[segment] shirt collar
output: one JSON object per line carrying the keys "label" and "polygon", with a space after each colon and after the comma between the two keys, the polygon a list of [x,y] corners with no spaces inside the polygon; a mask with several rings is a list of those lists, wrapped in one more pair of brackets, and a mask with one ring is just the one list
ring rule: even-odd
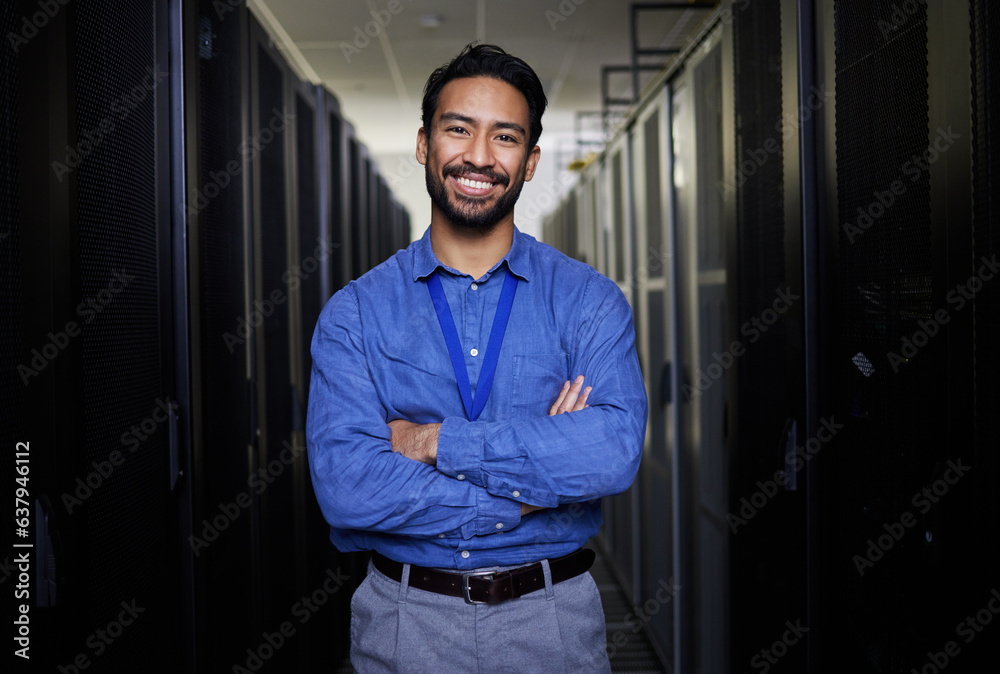
{"label": "shirt collar", "polygon": [[[511,248],[508,252],[488,273],[492,273],[505,263],[510,272],[524,281],[530,280],[530,247],[525,240],[527,236],[519,231],[515,225]],[[437,259],[433,252],[430,239],[430,227],[428,227],[421,238],[413,244],[413,278],[414,282],[425,278],[435,271],[440,268],[454,274],[459,274],[459,272],[446,266]]]}

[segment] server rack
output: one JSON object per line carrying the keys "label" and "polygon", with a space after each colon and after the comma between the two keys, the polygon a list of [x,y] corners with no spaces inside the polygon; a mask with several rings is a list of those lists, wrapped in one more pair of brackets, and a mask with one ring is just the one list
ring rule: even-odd
{"label": "server rack", "polygon": [[[737,281],[730,290],[732,333],[744,351],[729,374],[730,468],[728,526],[732,550],[732,660],[734,667],[760,658],[760,651],[784,633],[786,621],[811,623],[806,608],[806,493],[813,491],[809,482],[815,463],[796,465],[794,450],[816,434],[815,420],[806,416],[805,353],[805,316],[816,297],[806,297],[800,192],[800,130],[819,110],[801,105],[813,91],[800,92],[797,14],[800,2],[773,2],[732,10],[730,50],[725,61],[732,83],[730,116],[724,128],[732,130],[733,145],[726,153],[727,167],[721,188],[726,197],[727,220],[732,222],[730,265]],[[804,671],[814,632],[799,638],[776,666],[785,671]],[[825,98],[812,99],[821,108]]]}
{"label": "server rack", "polygon": [[298,345],[297,354],[295,390],[297,399],[294,408],[300,416],[293,425],[299,430],[303,430],[303,420],[312,362],[310,351],[312,332],[307,326],[314,326],[327,297],[323,289],[322,269],[328,265],[328,258],[336,252],[332,240],[324,236],[324,224],[322,219],[320,181],[327,167],[323,150],[328,133],[319,107],[322,90],[307,82],[294,82],[293,87],[294,108],[296,112],[295,127],[295,176],[292,183],[296,190],[297,252],[289,269],[289,290],[298,293],[298,316],[295,321]]}
{"label": "server rack", "polygon": [[[27,393],[24,383],[18,375],[18,367],[21,363],[25,326],[24,288],[22,278],[24,264],[19,172],[22,150],[18,132],[22,125],[20,98],[22,73],[19,64],[19,52],[10,47],[0,54],[0,134],[7,140],[0,149],[0,405],[8,411],[0,421],[0,439],[16,453],[24,450],[16,443],[28,441],[26,413]],[[0,27],[5,35],[14,33],[19,16],[13,3],[6,3],[0,9]],[[8,504],[15,498],[17,483],[8,482],[0,488],[0,493]],[[8,550],[16,542],[13,532],[6,532],[2,538]],[[15,642],[15,649],[21,646]]]}
{"label": "server rack", "polygon": [[[4,372],[0,385],[5,443],[31,443],[32,531],[39,561],[32,583],[32,666],[107,671],[214,671],[248,664],[251,651],[267,671],[319,669],[345,656],[348,588],[364,574],[361,561],[335,553],[308,481],[302,432],[311,333],[320,308],[333,291],[367,268],[367,254],[354,253],[348,228],[382,227],[386,242],[408,239],[408,223],[380,178],[364,175],[364,182],[383,185],[372,221],[350,220],[351,196],[347,188],[350,130],[331,93],[298,80],[248,9],[200,0],[149,0],[145,2],[62,4],[29,39],[0,55],[0,124],[9,140],[0,149],[0,258]],[[291,616],[294,604],[333,577],[347,587],[272,657],[262,657],[261,638]],[[4,3],[0,24],[15,35],[19,20],[39,13],[37,2]],[[95,650],[93,635],[128,610],[137,613],[111,645]],[[367,152],[354,138],[356,156]]]}
{"label": "server rack", "polygon": [[559,228],[558,223],[561,218],[561,203],[555,207],[552,213],[544,218],[542,228],[542,238],[555,247],[562,249],[556,239],[556,233]]}
{"label": "server rack", "polygon": [[729,391],[724,375],[733,331],[727,305],[728,273],[725,241],[727,228],[732,225],[723,218],[723,196],[717,187],[723,176],[722,29],[718,28],[706,35],[675,78],[671,92],[674,151],[673,191],[676,240],[676,303],[678,378],[673,384],[680,390],[680,408],[677,415],[678,459],[679,507],[679,570],[687,579],[687,592],[681,599],[679,611],[681,646],[674,660],[680,667],[722,671],[729,666],[728,609],[729,575],[729,533],[727,525],[729,471],[725,417]]}
{"label": "server rack", "polygon": [[369,182],[366,165],[367,150],[354,135],[352,126],[348,133],[348,159],[350,187],[350,216],[349,220],[351,231],[351,278],[357,278],[370,267],[369,262],[370,256],[369,252],[370,238],[367,229],[369,214],[369,205],[368,190]]}
{"label": "server rack", "polygon": [[352,241],[351,237],[350,146],[349,138],[350,124],[344,120],[336,96],[324,91],[324,108],[327,118],[327,141],[329,168],[325,184],[328,195],[328,217],[324,220],[327,239],[336,252],[330,256],[328,267],[329,284],[324,288],[324,296],[331,296],[351,279],[351,259]]}
{"label": "server rack", "polygon": [[365,261],[365,269],[369,269],[375,266],[378,262],[380,250],[380,233],[378,229],[380,205],[378,195],[377,165],[366,147],[361,164],[362,179],[365,184],[365,192],[367,204],[365,226],[367,234],[367,257]]}
{"label": "server rack", "polygon": [[379,231],[379,239],[378,254],[373,262],[372,266],[379,264],[390,256],[395,251],[394,242],[394,233],[392,225],[394,215],[387,184],[384,177],[376,173],[376,190],[379,218],[376,226]]}
{"label": "server rack", "polygon": [[[1000,154],[994,150],[1000,131],[994,110],[1000,105],[1000,72],[989,64],[996,64],[1000,52],[1000,14],[995,6],[982,0],[970,3],[972,35],[972,168],[973,224],[974,259],[995,254],[1000,220],[1000,208],[991,197],[1000,187]],[[1000,357],[988,346],[1000,342],[1000,289],[994,283],[978,294],[974,309],[975,399],[974,422],[974,444],[977,458],[982,468],[981,484],[996,484],[1000,477],[1000,463],[994,449],[1000,445],[1000,426],[990,422],[991,411],[1000,407]],[[977,508],[992,515],[994,523],[1000,513],[1000,498],[981,487],[977,492]],[[1000,581],[995,567],[987,571],[990,584],[996,586]],[[994,553],[998,543],[994,540],[993,547]]]}
{"label": "server rack", "polygon": [[[88,5],[62,8],[4,63],[6,123],[16,141],[17,194],[8,219],[9,273],[21,276],[11,287],[23,309],[20,328],[4,335],[18,362],[31,369],[8,395],[23,402],[20,441],[31,440],[32,541],[42,552],[36,563],[32,664],[55,668],[81,659],[104,671],[128,671],[128,664],[152,649],[163,650],[166,666],[179,665],[183,652],[167,646],[181,642],[182,604],[178,513],[183,495],[171,455],[179,425],[175,400],[169,174],[156,160],[169,154],[169,88],[162,83],[169,38],[166,6],[156,2],[138,2],[118,7]],[[125,604],[142,613],[123,639],[99,653],[86,643],[89,635],[117,619]],[[31,16],[39,9],[31,3],[6,3],[4,18]]]}
{"label": "server rack", "polygon": [[565,250],[571,251],[571,256],[578,260],[582,257],[578,242],[578,229],[579,225],[578,214],[578,201],[580,197],[580,188],[574,187],[569,193],[564,205],[564,221],[562,227],[565,238],[563,245]]}
{"label": "server rack", "polygon": [[[995,246],[996,221],[983,220],[981,194],[972,186],[990,174],[980,149],[996,135],[996,124],[982,116],[981,96],[992,91],[982,59],[995,37],[997,22],[980,3],[930,2],[902,9],[889,3],[873,3],[860,10],[847,2],[824,3],[817,17],[820,77],[835,90],[835,115],[825,115],[820,131],[825,143],[820,185],[823,260],[839,292],[827,295],[830,323],[824,368],[828,376],[828,404],[845,415],[844,427],[821,462],[819,541],[823,551],[818,594],[824,637],[819,653],[822,661],[850,666],[867,661],[881,667],[920,668],[951,641],[961,648],[947,657],[973,672],[996,658],[994,644],[963,640],[955,624],[986,601],[996,583],[997,507],[987,485],[996,478],[996,445],[982,439],[995,437],[996,423],[983,415],[984,405],[996,404],[989,383],[981,390],[974,383],[996,381],[996,364],[977,347],[996,334],[986,313],[995,307],[996,289],[986,278]],[[873,111],[862,110],[865,91],[878,95]],[[872,31],[847,31],[847,25],[873,21]],[[851,68],[861,58],[873,64],[868,69]],[[921,591],[930,581],[948,591]],[[924,499],[924,488],[947,489]],[[898,536],[882,539],[891,528]],[[860,123],[844,124],[853,115]]]}
{"label": "server rack", "polygon": [[577,210],[579,218],[580,239],[578,247],[578,259],[596,267],[597,263],[597,247],[596,196],[597,186],[596,188],[597,173],[592,166],[587,168],[581,177],[578,195],[578,205]]}
{"label": "server rack", "polygon": [[[299,81],[257,21],[251,20],[250,42],[251,86],[250,107],[252,132],[261,145],[254,172],[254,205],[255,255],[254,302],[266,314],[255,347],[259,441],[253,471],[269,484],[257,486],[266,631],[290,620],[297,601],[311,590],[307,582],[306,496],[310,488],[304,441],[304,373],[302,369],[305,326],[301,323],[300,305],[304,292],[314,301],[322,301],[314,290],[318,276],[305,272],[304,264],[316,262],[312,252],[300,258],[301,231],[318,232],[315,154],[312,150],[316,103],[312,87]],[[309,631],[298,639],[274,654],[273,668],[304,668]]]}
{"label": "server rack", "polygon": [[249,42],[250,16],[247,12],[218,13],[213,2],[203,1],[181,7],[188,20],[187,41],[196,27],[197,42],[186,53],[198,64],[185,95],[194,119],[189,128],[193,168],[188,174],[185,205],[189,265],[191,333],[191,471],[194,533],[189,546],[195,569],[194,594],[197,599],[193,620],[196,668],[221,669],[244,663],[247,648],[265,629],[264,607],[258,589],[262,584],[261,539],[254,508],[240,506],[252,497],[248,478],[253,472],[256,441],[255,379],[258,318],[251,293],[256,245],[250,215],[256,154],[248,105],[251,78]]}
{"label": "server rack", "polygon": [[[662,522],[673,523],[679,511],[675,503],[678,497],[676,477],[680,461],[675,440],[678,399],[672,373],[678,362],[676,328],[672,312],[668,312],[667,298],[674,296],[676,279],[673,220],[664,216],[672,211],[671,183],[674,164],[669,139],[673,127],[669,90],[665,89],[640,111],[632,128],[634,191],[636,227],[636,301],[637,325],[645,328],[636,334],[650,411],[643,459],[644,471],[640,479],[641,501],[639,512],[639,531],[654,531]],[[642,618],[647,631],[658,636],[654,641],[663,662],[674,662],[674,625],[684,599],[673,589],[686,583],[674,554],[680,550],[677,527],[668,527],[664,534],[650,537],[640,543],[640,597],[660,597],[643,607]]]}
{"label": "server rack", "polygon": [[[609,169],[604,175],[610,230],[607,237],[610,278],[617,283],[627,299],[632,302],[634,282],[632,246],[634,239],[634,226],[628,169],[631,163],[631,147],[627,136],[623,136],[610,147],[608,154]],[[639,597],[638,544],[635,522],[638,508],[639,486],[634,484],[629,490],[622,494],[605,500],[605,521],[611,523],[606,530],[606,544],[611,555],[612,567],[621,580],[626,594],[634,604]],[[561,231],[557,236],[566,237],[565,231]],[[637,325],[637,334],[642,329]]]}
{"label": "server rack", "polygon": [[[693,45],[647,94],[594,169],[606,180],[593,211],[612,226],[596,266],[620,282],[624,261],[616,250],[620,154],[629,136],[633,155],[625,174],[638,254],[648,245],[651,223],[662,217],[675,246],[675,287],[667,292],[665,314],[678,325],[675,365],[666,377],[681,392],[672,439],[677,452],[673,515],[653,482],[664,467],[655,457],[674,450],[658,414],[657,358],[670,351],[658,336],[657,281],[634,264],[637,334],[651,401],[650,441],[640,473],[643,502],[638,568],[644,582],[632,598],[638,610],[652,598],[650,583],[666,557],[662,530],[668,528],[682,585],[672,625],[659,613],[646,626],[675,671],[742,671],[766,664],[769,671],[909,671],[954,662],[956,671],[979,671],[995,652],[995,641],[961,639],[955,624],[984,606],[997,582],[998,506],[989,486],[997,480],[997,361],[989,344],[996,340],[1000,285],[992,284],[998,220],[989,198],[998,173],[989,149],[997,132],[991,105],[996,100],[996,12],[985,3],[784,2],[722,3]],[[609,498],[605,540],[620,572],[636,517]],[[653,159],[659,150],[669,157],[672,180],[663,204],[655,205]],[[654,139],[654,108],[668,99],[672,141]],[[569,242],[559,209],[549,223],[553,242]]]}

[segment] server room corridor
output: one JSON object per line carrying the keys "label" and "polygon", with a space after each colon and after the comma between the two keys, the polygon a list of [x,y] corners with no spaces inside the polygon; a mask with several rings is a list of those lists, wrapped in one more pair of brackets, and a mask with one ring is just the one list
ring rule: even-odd
{"label": "server room corridor", "polygon": [[[71,674],[369,674],[359,638],[392,654],[385,671],[617,672],[679,674],[949,674],[994,672],[1000,659],[1000,69],[1000,5],[990,0],[3,0],[0,4],[0,388],[6,503],[14,508],[0,560],[13,663],[1,671]],[[464,577],[482,553],[517,556],[512,575],[555,602],[549,630],[512,620],[509,646],[481,648],[479,633],[434,664],[462,620],[421,621],[426,636],[406,642],[399,618],[366,621],[373,568],[421,569],[396,585],[460,607],[477,620],[530,606],[528,596],[467,608],[499,586],[494,578]],[[537,166],[530,148],[537,102],[526,79],[503,96],[503,75],[451,113],[447,140],[421,125],[426,86],[432,73],[471,45],[496,45],[530,65],[546,96]],[[517,225],[495,276],[521,290],[503,300],[489,272],[437,299],[431,278],[458,278],[437,234],[467,206],[492,202]],[[581,360],[602,372],[589,399],[553,419],[519,396],[553,397]],[[384,275],[412,249],[432,251],[434,266],[406,287],[429,286],[411,312]],[[476,105],[497,111],[490,143],[468,144],[462,183],[442,157],[477,130]],[[537,640],[557,644],[555,659],[506,666]],[[447,321],[487,344],[454,351]],[[592,611],[566,611],[563,597],[586,585]],[[403,438],[435,425],[432,456]],[[480,421],[462,377],[488,392]],[[508,332],[491,371],[492,319]],[[528,128],[501,118],[524,107]],[[414,345],[423,359],[399,365]]]}

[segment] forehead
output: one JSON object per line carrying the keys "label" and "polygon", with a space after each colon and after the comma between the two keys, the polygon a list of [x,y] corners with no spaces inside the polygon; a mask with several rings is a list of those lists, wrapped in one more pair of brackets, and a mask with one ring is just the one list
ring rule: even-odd
{"label": "forehead", "polygon": [[435,118],[439,118],[442,113],[457,113],[479,120],[509,122],[515,122],[527,129],[529,125],[529,112],[527,100],[521,92],[511,85],[503,81],[489,77],[471,77],[452,80],[443,87],[439,95]]}

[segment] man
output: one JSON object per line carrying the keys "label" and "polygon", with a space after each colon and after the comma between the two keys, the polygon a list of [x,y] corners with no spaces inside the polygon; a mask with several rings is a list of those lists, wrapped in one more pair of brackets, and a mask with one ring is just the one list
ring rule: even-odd
{"label": "man", "polygon": [[532,179],[540,154],[537,142],[546,101],[539,79],[526,63],[491,45],[468,46],[455,60],[433,73],[426,85],[416,155],[424,166],[432,203],[431,224],[424,237],[337,293],[321,313],[312,344],[314,362],[307,428],[310,465],[317,498],[331,527],[331,541],[342,551],[373,550],[368,576],[352,600],[351,659],[358,672],[609,672],[600,596],[588,571],[594,553],[580,548],[601,526],[600,497],[625,491],[636,475],[645,431],[646,400],[636,355],[630,308],[616,285],[590,268],[517,231],[512,212],[524,181]]}

